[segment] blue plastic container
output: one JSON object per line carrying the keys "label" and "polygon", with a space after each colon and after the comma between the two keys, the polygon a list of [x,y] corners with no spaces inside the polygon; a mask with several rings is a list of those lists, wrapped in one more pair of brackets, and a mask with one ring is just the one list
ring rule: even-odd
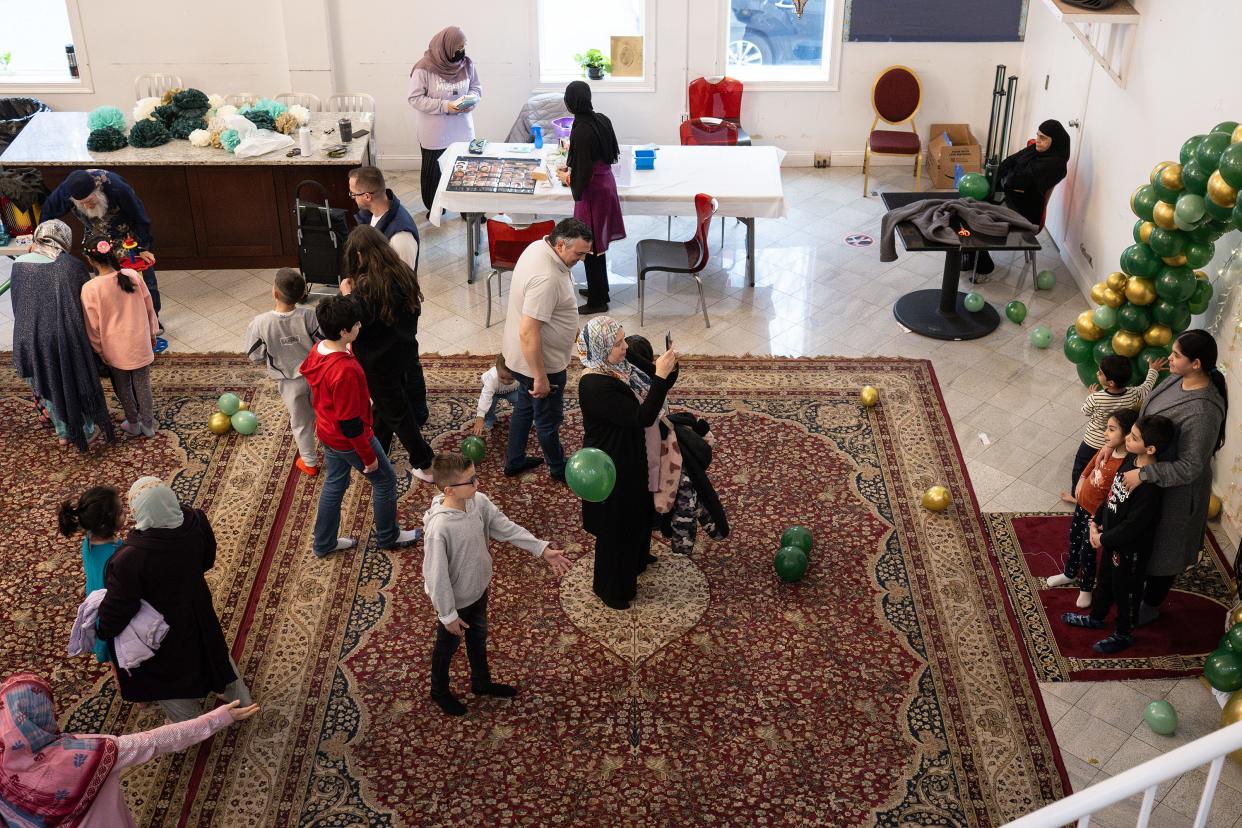
{"label": "blue plastic container", "polygon": [[650,170],[654,169],[656,151],[652,149],[640,149],[635,151],[635,168],[638,170]]}

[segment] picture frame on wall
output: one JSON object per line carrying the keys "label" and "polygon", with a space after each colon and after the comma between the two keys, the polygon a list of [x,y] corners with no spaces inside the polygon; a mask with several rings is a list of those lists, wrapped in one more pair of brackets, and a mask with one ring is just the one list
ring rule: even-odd
{"label": "picture frame on wall", "polygon": [[643,36],[611,36],[610,58],[612,63],[612,77],[622,78],[626,77],[639,78],[643,77],[643,40]]}

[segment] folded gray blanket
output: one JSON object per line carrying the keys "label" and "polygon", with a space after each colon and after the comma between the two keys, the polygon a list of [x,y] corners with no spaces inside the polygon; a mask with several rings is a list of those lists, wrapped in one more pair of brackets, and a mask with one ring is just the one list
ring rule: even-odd
{"label": "folded gray blanket", "polygon": [[1011,230],[1036,231],[1037,227],[1015,211],[1004,206],[970,199],[919,201],[886,213],[881,222],[881,262],[896,261],[895,229],[899,222],[908,220],[913,222],[925,238],[942,244],[959,245],[961,238],[951,224],[953,216],[960,217],[960,224],[973,232],[991,236],[1006,236]]}

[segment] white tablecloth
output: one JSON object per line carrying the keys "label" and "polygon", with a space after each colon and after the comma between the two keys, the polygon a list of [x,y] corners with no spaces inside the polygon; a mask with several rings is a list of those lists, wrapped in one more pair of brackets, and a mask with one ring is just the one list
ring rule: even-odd
{"label": "white tablecloth", "polygon": [[[634,170],[631,187],[617,187],[623,213],[649,215],[694,215],[694,195],[705,192],[719,200],[718,216],[756,218],[779,218],[787,215],[779,167],[785,151],[773,146],[669,146],[659,146],[654,170]],[[457,157],[469,157],[466,142],[452,143],[441,157],[442,178],[430,214],[431,223],[439,225],[441,209],[462,213],[514,213],[548,215],[571,215],[574,207],[570,189],[556,181],[538,184],[533,194],[447,191],[452,166]],[[555,150],[551,146],[532,152],[515,152],[512,148],[525,145],[488,143],[481,156],[539,158]]]}

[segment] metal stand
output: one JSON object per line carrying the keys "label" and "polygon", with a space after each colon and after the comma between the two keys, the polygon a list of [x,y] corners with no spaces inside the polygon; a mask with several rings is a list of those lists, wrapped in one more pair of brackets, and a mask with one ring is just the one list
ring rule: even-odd
{"label": "metal stand", "polygon": [[1009,145],[1013,109],[1016,99],[1017,75],[1012,75],[1005,79],[1006,66],[997,64],[994,82],[992,105],[986,143],[984,150],[984,174],[988,178],[992,191],[996,190],[998,184],[997,173]]}

